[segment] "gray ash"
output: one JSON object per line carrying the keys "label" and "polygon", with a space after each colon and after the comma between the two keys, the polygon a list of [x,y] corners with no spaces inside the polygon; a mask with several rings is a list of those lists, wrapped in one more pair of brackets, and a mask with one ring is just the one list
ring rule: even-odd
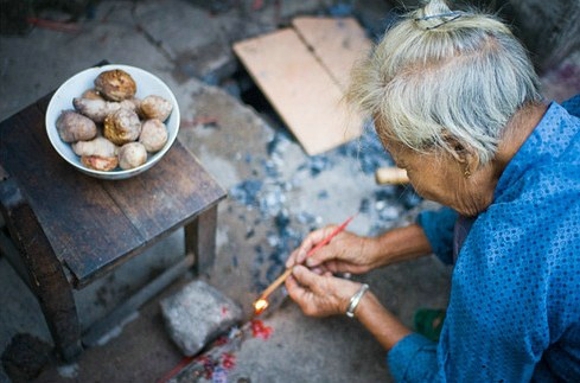
{"label": "gray ash", "polygon": [[[230,189],[229,194],[231,198],[251,209],[259,212],[257,223],[271,221],[272,223],[266,234],[266,243],[255,247],[255,259],[251,269],[256,291],[260,291],[269,285],[285,268],[285,261],[292,251],[299,246],[305,235],[318,227],[319,218],[306,211],[290,212],[287,193],[295,189],[294,182],[283,177],[286,152],[292,139],[284,130],[278,129],[266,146],[267,158],[254,158],[248,154],[244,158],[247,163],[253,162],[259,165],[254,169],[252,178],[241,182]],[[393,166],[393,161],[384,149],[373,128],[367,126],[359,139],[347,143],[336,149],[320,155],[305,157],[305,161],[296,168],[296,173],[305,174],[314,180],[325,172],[332,171],[337,164],[346,158],[360,164],[355,170],[372,175],[378,167]],[[422,200],[411,187],[385,186],[377,185],[374,193],[362,199],[359,206],[359,213],[369,216],[372,222],[368,235],[375,235],[392,226],[401,216],[403,212],[416,206]],[[317,195],[318,200],[327,200],[341,191],[322,189]],[[245,238],[253,238],[256,234],[249,222]]]}
{"label": "gray ash", "polygon": [[361,170],[366,174],[373,174],[377,168],[388,166],[392,166],[393,162],[388,153],[386,152],[379,139],[372,124],[371,124],[364,127],[364,131],[359,139],[347,143],[338,148],[337,150],[340,155],[351,158],[359,162]]}
{"label": "gray ash", "polygon": [[229,193],[230,197],[234,199],[247,206],[253,206],[257,207],[259,205],[258,194],[262,188],[263,182],[259,180],[246,180],[229,189]]}

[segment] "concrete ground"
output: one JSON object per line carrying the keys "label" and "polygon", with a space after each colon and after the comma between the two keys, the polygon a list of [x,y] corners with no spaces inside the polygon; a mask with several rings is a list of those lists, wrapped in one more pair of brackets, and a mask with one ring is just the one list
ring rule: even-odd
{"label": "concrete ground", "polygon": [[[384,1],[361,1],[354,8],[331,1],[274,2],[238,1],[211,2],[176,0],[124,2],[102,1],[84,10],[74,29],[60,30],[51,25],[37,26],[18,36],[0,35],[0,121],[59,86],[68,77],[102,60],[142,67],[163,79],[175,93],[183,117],[179,137],[230,194],[219,208],[216,263],[206,274],[198,276],[239,303],[249,318],[253,300],[282,270],[287,255],[311,229],[342,221],[354,213],[359,212],[349,229],[369,236],[410,221],[419,210],[429,206],[409,189],[375,185],[373,170],[390,162],[370,132],[355,142],[319,156],[308,157],[258,92],[231,52],[231,43],[284,26],[296,14],[354,14],[373,36],[389,18],[389,8]],[[14,361],[0,365],[0,382],[143,382],[164,381],[183,361],[183,356],[169,338],[162,320],[158,301],[197,277],[186,275],[117,326],[97,344],[87,348],[76,363],[64,365],[51,356],[51,339],[37,304],[5,259],[0,256],[0,354],[17,339],[32,350],[25,369],[14,369]],[[364,382],[391,381],[385,362],[385,352],[357,322],[344,317],[321,319],[306,318],[292,302],[283,298],[262,320],[273,331],[268,339],[248,335],[229,348],[235,364],[214,377],[215,382],[225,374],[228,382]],[[359,277],[368,282],[384,304],[411,327],[414,310],[421,307],[445,307],[451,270],[431,256],[420,260],[396,265]],[[140,258],[131,261],[115,273],[75,294],[80,316],[85,328],[144,282],[152,272],[170,264],[182,252],[182,232],[178,232]],[[579,89],[580,85],[570,81],[570,69],[578,75],[577,54],[564,69],[545,74],[545,94],[560,101]],[[186,369],[174,381],[209,381]],[[60,18],[68,15],[49,8],[42,16]]]}

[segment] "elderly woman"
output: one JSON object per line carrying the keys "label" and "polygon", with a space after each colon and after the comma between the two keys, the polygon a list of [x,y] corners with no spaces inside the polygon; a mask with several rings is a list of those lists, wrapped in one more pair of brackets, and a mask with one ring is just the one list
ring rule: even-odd
{"label": "elderly woman", "polygon": [[[580,96],[562,104],[542,102],[538,89],[538,80],[523,47],[504,24],[488,15],[450,10],[442,0],[434,0],[390,29],[371,55],[354,73],[349,96],[372,117],[381,142],[399,167],[406,169],[412,185],[421,196],[446,206],[438,212],[422,212],[415,224],[387,232],[375,238],[362,237],[345,231],[307,259],[306,253],[333,229],[326,228],[312,232],[286,262],[294,270],[286,285],[290,295],[307,315],[320,317],[346,313],[358,319],[388,351],[387,363],[396,381],[520,382],[525,381],[580,381],[580,118]],[[333,273],[359,273],[433,253],[454,266],[450,298],[439,342],[433,342],[407,328],[381,304],[366,284],[336,277]]]}

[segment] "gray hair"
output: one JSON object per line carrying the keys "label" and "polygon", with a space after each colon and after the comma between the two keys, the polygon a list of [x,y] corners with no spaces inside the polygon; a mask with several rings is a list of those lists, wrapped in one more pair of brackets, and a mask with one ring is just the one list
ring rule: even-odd
{"label": "gray hair", "polygon": [[431,0],[425,7],[410,13],[388,31],[369,57],[353,70],[351,83],[346,98],[360,108],[362,112],[380,120],[387,129],[377,132],[384,139],[394,139],[419,152],[437,148],[454,151],[449,142],[450,135],[463,145],[469,145],[477,151],[482,166],[493,159],[503,132],[510,118],[523,106],[540,101],[539,82],[526,51],[507,26],[491,15],[473,12],[452,12],[443,0]]}

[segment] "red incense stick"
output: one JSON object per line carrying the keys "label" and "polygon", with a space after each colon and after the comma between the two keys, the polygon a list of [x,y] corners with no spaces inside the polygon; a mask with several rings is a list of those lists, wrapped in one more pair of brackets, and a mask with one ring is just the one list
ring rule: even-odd
{"label": "red incense stick", "polygon": [[[268,306],[268,296],[284,282],[292,272],[292,268],[289,268],[282,274],[271,284],[262,292],[259,299],[255,301],[254,305],[256,314],[258,314],[265,310]],[[346,219],[342,224],[337,227],[327,236],[320,242],[316,244],[313,248],[308,251],[307,256],[308,258],[318,250],[329,243],[334,237],[345,229],[349,223],[353,220],[356,214]]]}

